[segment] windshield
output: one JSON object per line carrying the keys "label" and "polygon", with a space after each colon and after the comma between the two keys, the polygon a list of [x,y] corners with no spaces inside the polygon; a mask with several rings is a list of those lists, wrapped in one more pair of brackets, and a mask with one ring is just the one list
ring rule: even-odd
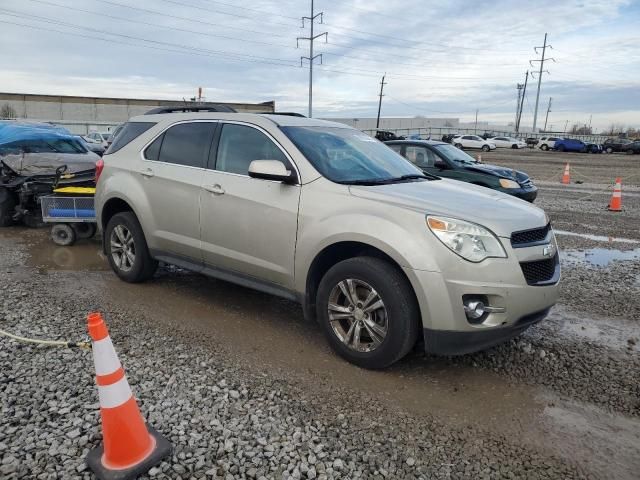
{"label": "windshield", "polygon": [[441,155],[447,159],[447,160],[462,164],[477,164],[478,161],[463,151],[456,147],[447,143],[446,145],[435,145],[435,147]]}
{"label": "windshield", "polygon": [[80,140],[74,139],[67,139],[53,138],[49,139],[43,138],[44,139],[24,140],[20,140],[4,144],[0,146],[0,152],[4,154],[39,153],[54,153],[77,154],[82,154],[87,153],[86,147],[82,144]]}
{"label": "windshield", "polygon": [[323,176],[336,183],[357,184],[378,184],[402,181],[419,180],[428,178],[425,174],[397,153],[382,143],[366,134],[354,129],[334,127],[301,127],[282,127],[282,130],[310,162]]}

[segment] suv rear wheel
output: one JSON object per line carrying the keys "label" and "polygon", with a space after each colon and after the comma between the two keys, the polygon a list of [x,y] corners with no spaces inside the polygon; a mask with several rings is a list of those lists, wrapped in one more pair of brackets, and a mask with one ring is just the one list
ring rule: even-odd
{"label": "suv rear wheel", "polygon": [[383,260],[372,257],[358,257],[342,261],[332,267],[321,280],[317,295],[317,316],[332,348],[340,355],[352,363],[365,368],[378,369],[387,367],[406,355],[416,342],[419,322],[419,312],[413,292],[407,280],[394,266]]}
{"label": "suv rear wheel", "polygon": [[540,150],[547,151],[549,148],[550,147],[546,144],[542,144],[540,148],[542,149]]}
{"label": "suv rear wheel", "polygon": [[151,257],[148,248],[143,231],[135,215],[131,212],[124,212],[114,215],[108,222],[105,232],[105,249],[109,263],[114,272],[123,280],[132,283],[140,282],[150,279],[154,274],[157,268],[158,262]]}
{"label": "suv rear wheel", "polygon": [[15,198],[11,191],[4,187],[0,187],[0,227],[4,227],[9,226],[13,224],[13,216],[15,212]]}

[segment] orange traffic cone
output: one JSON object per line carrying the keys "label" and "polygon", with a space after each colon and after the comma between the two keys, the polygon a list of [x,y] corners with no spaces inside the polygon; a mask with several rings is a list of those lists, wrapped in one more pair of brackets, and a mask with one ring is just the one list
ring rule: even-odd
{"label": "orange traffic cone", "polygon": [[86,458],[87,465],[100,480],[129,480],[145,473],[171,452],[171,444],[155,430],[146,424],[140,412],[114,348],[105,323],[100,313],[90,313],[88,317],[88,330],[92,340],[92,347],[100,405],[104,445],[90,451]]}
{"label": "orange traffic cone", "polygon": [[570,166],[568,162],[565,167],[565,168],[561,183],[564,184],[570,184]]}
{"label": "orange traffic cone", "polygon": [[615,211],[617,212],[622,211],[622,199],[621,192],[622,194],[621,183],[621,178],[617,177],[616,180],[612,196],[609,205],[608,209],[611,211]]}

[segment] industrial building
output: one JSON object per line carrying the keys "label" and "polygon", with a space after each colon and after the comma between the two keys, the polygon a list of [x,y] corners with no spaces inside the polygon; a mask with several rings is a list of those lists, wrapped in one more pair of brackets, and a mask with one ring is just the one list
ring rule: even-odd
{"label": "industrial building", "polygon": [[[182,106],[186,102],[157,99],[138,99],[70,96],[6,93],[0,93],[0,116],[26,120],[47,122],[63,126],[75,134],[86,134],[92,131],[108,132],[121,123],[127,121],[130,117],[143,114],[155,107],[162,106]],[[213,102],[230,106],[240,112],[275,112],[275,101],[269,101],[261,103]]]}

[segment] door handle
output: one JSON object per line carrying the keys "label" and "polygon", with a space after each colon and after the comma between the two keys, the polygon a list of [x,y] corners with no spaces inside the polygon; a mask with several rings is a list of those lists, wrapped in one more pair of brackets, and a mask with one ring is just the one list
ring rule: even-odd
{"label": "door handle", "polygon": [[146,177],[153,177],[154,175],[154,173],[152,169],[151,168],[147,168],[145,169],[140,171],[140,174]]}
{"label": "door handle", "polygon": [[205,185],[203,188],[207,191],[216,195],[221,195],[225,193],[225,190],[218,184],[214,184],[216,185]]}

